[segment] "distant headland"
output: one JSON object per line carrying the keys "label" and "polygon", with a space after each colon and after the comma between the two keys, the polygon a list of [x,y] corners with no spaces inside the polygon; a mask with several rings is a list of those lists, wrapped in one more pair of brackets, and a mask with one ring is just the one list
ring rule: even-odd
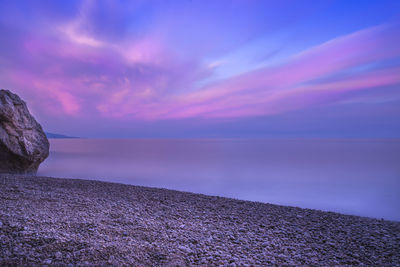
{"label": "distant headland", "polygon": [[47,137],[47,138],[52,139],[58,139],[67,138],[71,139],[80,138],[80,137],[69,136],[61,134],[55,133],[45,132],[45,133]]}

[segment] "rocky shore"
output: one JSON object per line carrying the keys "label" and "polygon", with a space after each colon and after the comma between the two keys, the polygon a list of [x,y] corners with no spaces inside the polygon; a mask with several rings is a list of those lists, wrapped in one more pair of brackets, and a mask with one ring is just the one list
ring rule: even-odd
{"label": "rocky shore", "polygon": [[0,179],[0,266],[42,265],[73,266],[91,265],[178,266],[194,265],[209,266],[221,265],[230,266],[313,265],[347,265],[400,266],[400,223],[320,211],[237,200],[175,191],[93,181],[1,174]]}

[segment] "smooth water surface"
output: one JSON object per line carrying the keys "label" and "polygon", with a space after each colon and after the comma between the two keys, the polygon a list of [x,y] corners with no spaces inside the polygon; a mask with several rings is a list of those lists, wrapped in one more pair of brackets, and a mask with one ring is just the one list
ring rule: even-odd
{"label": "smooth water surface", "polygon": [[124,139],[113,140],[85,139],[51,139],[50,157],[40,166],[39,175],[46,176],[91,179],[165,188],[271,203],[303,207],[400,221],[400,140],[253,140],[231,139],[190,140]]}

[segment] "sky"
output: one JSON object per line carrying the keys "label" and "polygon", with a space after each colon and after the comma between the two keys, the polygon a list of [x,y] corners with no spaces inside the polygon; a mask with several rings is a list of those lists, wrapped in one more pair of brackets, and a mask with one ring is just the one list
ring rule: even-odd
{"label": "sky", "polygon": [[0,0],[0,87],[16,93],[27,102],[29,108],[45,131],[89,138],[360,138],[400,138],[400,1],[313,0],[291,1],[248,0],[212,1],[203,0],[145,1],[100,0],[96,1],[54,1],[50,0],[26,1]]}

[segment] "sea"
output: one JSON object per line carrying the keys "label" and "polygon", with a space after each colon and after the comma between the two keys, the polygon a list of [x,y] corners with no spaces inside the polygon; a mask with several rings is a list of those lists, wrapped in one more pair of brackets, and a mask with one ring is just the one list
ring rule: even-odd
{"label": "sea", "polygon": [[177,190],[268,203],[329,211],[396,221],[400,221],[400,139],[387,140],[347,139],[50,139],[50,155],[40,166],[38,175],[66,178],[88,179]]}

